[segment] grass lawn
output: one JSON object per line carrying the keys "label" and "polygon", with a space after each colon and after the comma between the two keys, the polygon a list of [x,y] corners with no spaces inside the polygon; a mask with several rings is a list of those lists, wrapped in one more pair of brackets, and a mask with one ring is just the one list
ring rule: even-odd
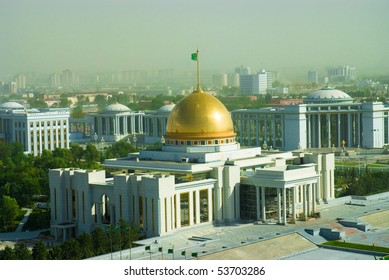
{"label": "grass lawn", "polygon": [[371,245],[360,244],[354,243],[345,242],[337,241],[329,241],[322,244],[325,245],[333,246],[337,247],[350,248],[355,249],[372,251],[379,252],[389,253],[389,248]]}

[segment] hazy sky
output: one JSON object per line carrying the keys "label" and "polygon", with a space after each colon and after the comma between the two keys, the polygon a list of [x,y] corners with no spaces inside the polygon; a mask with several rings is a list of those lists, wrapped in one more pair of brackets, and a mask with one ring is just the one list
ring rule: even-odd
{"label": "hazy sky", "polygon": [[247,65],[256,70],[262,67],[269,70],[304,68],[319,68],[335,65],[354,65],[361,71],[379,69],[389,71],[389,0],[222,0],[84,0],[0,0],[0,74],[29,71],[44,72],[54,72],[69,69],[76,71],[91,71],[146,69],[193,69],[193,64],[189,55],[199,47],[202,69],[232,72],[236,66]]}

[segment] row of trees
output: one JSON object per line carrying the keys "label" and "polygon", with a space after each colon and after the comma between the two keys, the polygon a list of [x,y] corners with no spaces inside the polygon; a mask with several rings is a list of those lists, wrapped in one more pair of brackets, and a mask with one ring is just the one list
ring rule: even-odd
{"label": "row of trees", "polygon": [[358,168],[353,168],[341,170],[336,171],[335,177],[336,179],[336,185],[341,189],[339,195],[339,196],[356,195],[360,195],[362,196],[375,194],[383,192],[389,191],[389,173],[384,171],[370,171],[367,166],[363,171],[359,173]]}
{"label": "row of trees", "polygon": [[[101,169],[99,162],[101,162],[106,158],[124,157],[129,153],[136,151],[136,148],[126,141],[121,141],[105,149],[103,153],[97,149],[95,145],[90,143],[83,147],[79,145],[72,145],[70,149],[57,148],[54,151],[44,150],[40,156],[35,157],[24,153],[23,148],[19,143],[6,143],[0,142],[0,200],[2,211],[0,211],[0,229],[5,227],[14,215],[9,213],[16,207],[29,207],[33,206],[35,196],[41,195],[49,197],[49,190],[48,173],[49,169],[70,167],[88,169]],[[4,204],[10,206],[8,209],[4,208]]]}
{"label": "row of trees", "polygon": [[105,229],[97,228],[90,234],[84,233],[77,238],[68,239],[61,243],[61,245],[53,247],[47,247],[43,241],[38,241],[31,250],[23,243],[18,243],[13,247],[7,246],[2,250],[0,250],[0,260],[77,260],[89,258],[96,256],[135,247],[133,243],[140,238],[137,227],[134,225],[129,225],[125,222],[122,219],[118,225],[107,225]]}

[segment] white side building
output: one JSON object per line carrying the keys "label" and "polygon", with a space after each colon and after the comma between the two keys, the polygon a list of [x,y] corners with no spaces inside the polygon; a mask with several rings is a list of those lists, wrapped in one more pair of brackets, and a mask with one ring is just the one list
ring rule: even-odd
{"label": "white side building", "polygon": [[44,109],[25,109],[21,104],[14,102],[7,102],[0,105],[0,140],[10,143],[17,142],[23,145],[25,152],[36,156],[41,154],[43,150],[53,150],[56,148],[69,148],[69,122],[70,112],[68,108]]}

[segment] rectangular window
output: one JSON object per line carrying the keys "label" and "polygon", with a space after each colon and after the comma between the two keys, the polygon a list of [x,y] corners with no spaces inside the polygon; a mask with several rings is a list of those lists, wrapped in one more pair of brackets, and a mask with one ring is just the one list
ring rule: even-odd
{"label": "rectangular window", "polygon": [[120,203],[119,208],[120,219],[122,219],[122,196],[120,193],[119,200],[119,205]]}
{"label": "rectangular window", "polygon": [[201,223],[206,222],[208,222],[209,218],[208,199],[208,190],[206,189],[202,190],[200,190],[200,221]]}
{"label": "rectangular window", "polygon": [[196,191],[194,191],[193,194],[193,203],[192,201],[193,205],[193,224],[196,224],[196,209],[197,205],[196,196]]}
{"label": "rectangular window", "polygon": [[181,225],[182,227],[190,225],[189,224],[189,193],[181,193],[180,196],[180,205],[181,221]]}
{"label": "rectangular window", "polygon": [[139,229],[143,230],[144,229],[144,225],[143,208],[143,200],[141,196],[139,196],[138,201],[139,220]]}

